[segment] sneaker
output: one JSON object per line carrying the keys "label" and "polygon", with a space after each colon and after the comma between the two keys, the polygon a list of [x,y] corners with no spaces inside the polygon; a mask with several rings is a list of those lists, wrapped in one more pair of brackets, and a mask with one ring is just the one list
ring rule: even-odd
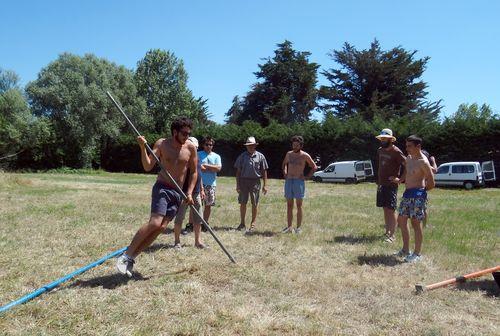
{"label": "sneaker", "polygon": [[300,234],[302,231],[303,230],[299,227],[297,227],[294,231],[295,234]]}
{"label": "sneaker", "polygon": [[132,277],[132,273],[133,265],[135,262],[134,260],[122,254],[118,259],[116,265],[117,268],[120,273],[124,275],[127,275],[129,278]]}
{"label": "sneaker", "polygon": [[283,233],[293,233],[294,231],[292,227],[287,227],[283,229],[282,232]]}
{"label": "sneaker", "polygon": [[173,248],[177,250],[183,249],[182,248],[182,247],[181,243],[175,243]]}
{"label": "sneaker", "polygon": [[255,229],[255,226],[251,226],[250,228],[245,231],[245,234],[250,234],[254,233]]}
{"label": "sneaker", "polygon": [[400,250],[399,251],[394,253],[393,255],[397,257],[403,258],[403,257],[405,258],[413,253],[410,252],[412,251],[407,252],[402,249]]}
{"label": "sneaker", "polygon": [[404,262],[411,263],[420,261],[422,258],[422,256],[415,253],[411,253],[413,254],[409,254],[404,258]]}
{"label": "sneaker", "polygon": [[245,229],[246,228],[245,224],[243,224],[241,223],[236,229],[236,230],[241,231]]}
{"label": "sneaker", "polygon": [[184,228],[181,232],[181,234],[186,235],[190,233],[191,232],[193,232],[193,224],[191,223],[187,223],[189,224],[186,224],[185,230]]}
{"label": "sneaker", "polygon": [[394,235],[390,236],[391,235],[386,235],[386,239],[385,237],[384,242],[389,243],[393,243],[395,240],[396,239]]}

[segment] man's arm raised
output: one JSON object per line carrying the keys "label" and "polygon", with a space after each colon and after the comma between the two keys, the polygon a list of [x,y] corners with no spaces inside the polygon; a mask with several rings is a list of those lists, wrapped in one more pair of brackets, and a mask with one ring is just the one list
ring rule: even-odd
{"label": "man's arm raised", "polygon": [[[146,140],[143,136],[138,136],[137,140],[139,144],[141,152],[141,160],[144,170],[147,172],[151,171],[156,164],[156,161],[153,156],[147,153],[146,146],[147,141]],[[161,153],[160,149],[163,139],[159,139],[154,145],[152,149],[153,153],[159,158]]]}

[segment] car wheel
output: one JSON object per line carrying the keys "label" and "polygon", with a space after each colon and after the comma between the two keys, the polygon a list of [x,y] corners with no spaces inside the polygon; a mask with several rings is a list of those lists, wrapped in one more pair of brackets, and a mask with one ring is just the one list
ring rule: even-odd
{"label": "car wheel", "polygon": [[465,182],[464,183],[464,188],[467,190],[472,190],[474,188],[474,184],[472,182],[468,181],[467,181]]}
{"label": "car wheel", "polygon": [[347,178],[346,181],[347,184],[352,184],[356,183],[356,180],[353,178]]}
{"label": "car wheel", "polygon": [[322,182],[322,178],[318,176],[314,176],[316,177],[313,177],[313,181],[316,182]]}

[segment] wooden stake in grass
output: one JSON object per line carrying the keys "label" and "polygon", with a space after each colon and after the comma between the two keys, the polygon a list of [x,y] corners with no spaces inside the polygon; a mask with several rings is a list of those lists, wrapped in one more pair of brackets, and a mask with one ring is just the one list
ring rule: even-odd
{"label": "wooden stake in grass", "polygon": [[468,274],[455,277],[450,279],[426,286],[422,284],[417,284],[415,287],[417,293],[422,293],[422,292],[430,290],[447,286],[452,284],[461,283],[465,282],[468,279],[479,277],[483,275],[500,271],[500,265],[495,267],[486,269]]}
{"label": "wooden stake in grass", "polygon": [[[237,263],[234,258],[224,246],[212,229],[193,205],[190,205],[190,207],[201,220],[201,221],[208,231],[210,233],[221,248],[226,254],[233,263]],[[155,159],[157,163],[161,169],[166,175],[184,200],[188,198],[187,197],[175,180],[172,177],[168,171],[161,163],[159,159],[147,143],[145,145],[147,150]],[[105,92],[117,108],[122,114],[137,135],[142,136],[130,120],[121,107],[112,96],[109,91]]]}

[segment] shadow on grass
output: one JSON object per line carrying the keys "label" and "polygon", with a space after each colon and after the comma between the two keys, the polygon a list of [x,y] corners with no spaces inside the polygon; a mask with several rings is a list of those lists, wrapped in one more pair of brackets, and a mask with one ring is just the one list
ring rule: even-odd
{"label": "shadow on grass", "polygon": [[153,253],[159,250],[166,249],[173,249],[174,247],[174,245],[172,244],[160,243],[154,243],[142,252],[148,254]]}
{"label": "shadow on grass", "polygon": [[225,227],[213,226],[215,227],[211,227],[213,231],[230,231],[239,232],[236,230],[236,226],[234,227]]}
{"label": "shadow on grass", "polygon": [[101,287],[104,289],[114,289],[128,283],[130,281],[145,281],[150,279],[152,277],[144,277],[138,272],[133,272],[133,276],[134,277],[130,278],[121,274],[116,274],[99,277],[87,280],[77,280],[72,284],[68,286],[68,288],[77,287],[81,287],[85,288],[88,287],[92,288],[97,287]]}
{"label": "shadow on grass", "polygon": [[474,292],[477,291],[485,292],[485,295],[491,297],[500,297],[500,288],[494,280],[484,280],[472,281],[468,281],[463,283],[459,283],[456,285],[456,289],[461,290]]}
{"label": "shadow on grass", "polygon": [[272,237],[276,235],[276,232],[271,231],[267,230],[265,231],[261,231],[245,232],[244,235],[247,236],[259,236],[268,237]]}
{"label": "shadow on grass", "polygon": [[342,236],[338,236],[334,237],[333,241],[331,240],[327,240],[327,243],[333,243],[354,244],[358,244],[371,243],[375,241],[381,240],[381,239],[380,235],[368,235],[370,236],[364,235],[358,236],[346,235],[348,236],[344,235]]}
{"label": "shadow on grass", "polygon": [[390,266],[394,266],[398,265],[402,263],[403,262],[394,256],[390,255],[364,255],[362,256],[358,256],[358,264],[360,265],[381,266],[379,265]]}

